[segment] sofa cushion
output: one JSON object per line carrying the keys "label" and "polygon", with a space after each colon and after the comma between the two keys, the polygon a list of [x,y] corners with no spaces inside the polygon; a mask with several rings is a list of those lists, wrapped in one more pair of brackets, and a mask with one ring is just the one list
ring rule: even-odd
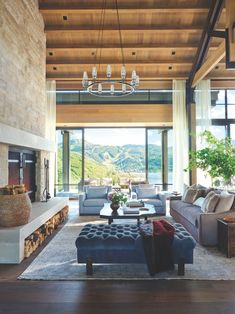
{"label": "sofa cushion", "polygon": [[107,199],[105,198],[100,198],[96,199],[87,199],[85,200],[83,205],[86,207],[92,207],[103,206],[105,202],[106,203],[107,203]]}
{"label": "sofa cushion", "polygon": [[215,209],[216,214],[217,213],[221,212],[228,211],[231,209],[234,199],[234,195],[225,192],[223,192],[220,194],[220,198],[218,203]]}
{"label": "sofa cushion", "polygon": [[145,189],[137,187],[136,192],[139,199],[147,198],[150,199],[156,199],[157,197],[156,188],[147,188]]}
{"label": "sofa cushion", "polygon": [[183,202],[180,200],[173,200],[171,203],[171,208],[175,210],[181,215],[187,219],[190,223],[197,227],[199,222],[200,218],[199,218],[202,212],[200,207],[198,206]]}
{"label": "sofa cushion", "polygon": [[106,198],[107,194],[107,189],[108,188],[104,187],[89,188],[91,187],[87,188],[87,194],[86,192],[87,199],[100,199],[98,198],[102,199]]}
{"label": "sofa cushion", "polygon": [[157,199],[151,199],[145,198],[141,200],[143,201],[143,202],[148,204],[153,205],[156,207],[161,207],[163,205],[161,200]]}

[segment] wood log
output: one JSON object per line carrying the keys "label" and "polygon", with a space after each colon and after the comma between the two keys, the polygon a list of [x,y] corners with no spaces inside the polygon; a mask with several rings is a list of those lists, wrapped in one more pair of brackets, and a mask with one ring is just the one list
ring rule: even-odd
{"label": "wood log", "polygon": [[58,228],[59,225],[67,219],[69,207],[65,206],[60,212],[56,214],[41,226],[25,239],[24,255],[25,257],[26,258],[30,256],[45,240],[49,235],[51,235],[54,230]]}

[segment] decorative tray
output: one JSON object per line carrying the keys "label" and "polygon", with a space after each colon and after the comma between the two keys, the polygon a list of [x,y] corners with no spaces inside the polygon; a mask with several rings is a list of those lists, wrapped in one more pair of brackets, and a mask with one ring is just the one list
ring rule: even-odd
{"label": "decorative tray", "polygon": [[234,223],[235,222],[235,218],[234,217],[226,216],[223,218],[223,221],[230,223]]}

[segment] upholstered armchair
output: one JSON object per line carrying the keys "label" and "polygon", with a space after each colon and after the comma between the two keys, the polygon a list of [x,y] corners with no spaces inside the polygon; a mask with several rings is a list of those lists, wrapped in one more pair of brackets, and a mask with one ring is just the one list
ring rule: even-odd
{"label": "upholstered armchair", "polygon": [[132,187],[132,198],[135,198],[139,200],[142,200],[144,203],[154,205],[156,212],[157,215],[165,215],[166,213],[166,196],[158,191],[158,187],[152,184],[142,184],[135,186],[134,184]]}
{"label": "upholstered armchair", "polygon": [[108,193],[111,192],[112,187],[107,185],[108,186],[84,186],[83,190],[85,191],[79,195],[79,214],[82,215],[98,215],[104,204],[105,203],[109,202],[108,197]]}

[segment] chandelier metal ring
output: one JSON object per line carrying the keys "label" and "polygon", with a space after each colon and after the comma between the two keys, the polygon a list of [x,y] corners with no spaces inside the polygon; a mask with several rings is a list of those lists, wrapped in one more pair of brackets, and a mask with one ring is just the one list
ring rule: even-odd
{"label": "chandelier metal ring", "polygon": [[[125,81],[119,80],[99,80],[94,82],[93,82],[88,85],[87,89],[89,92],[91,94],[98,97],[110,97],[115,95],[115,97],[121,97],[129,95],[133,93],[135,89],[131,84]],[[100,89],[100,84],[102,87],[101,91]],[[112,87],[113,84],[113,89]]]}

